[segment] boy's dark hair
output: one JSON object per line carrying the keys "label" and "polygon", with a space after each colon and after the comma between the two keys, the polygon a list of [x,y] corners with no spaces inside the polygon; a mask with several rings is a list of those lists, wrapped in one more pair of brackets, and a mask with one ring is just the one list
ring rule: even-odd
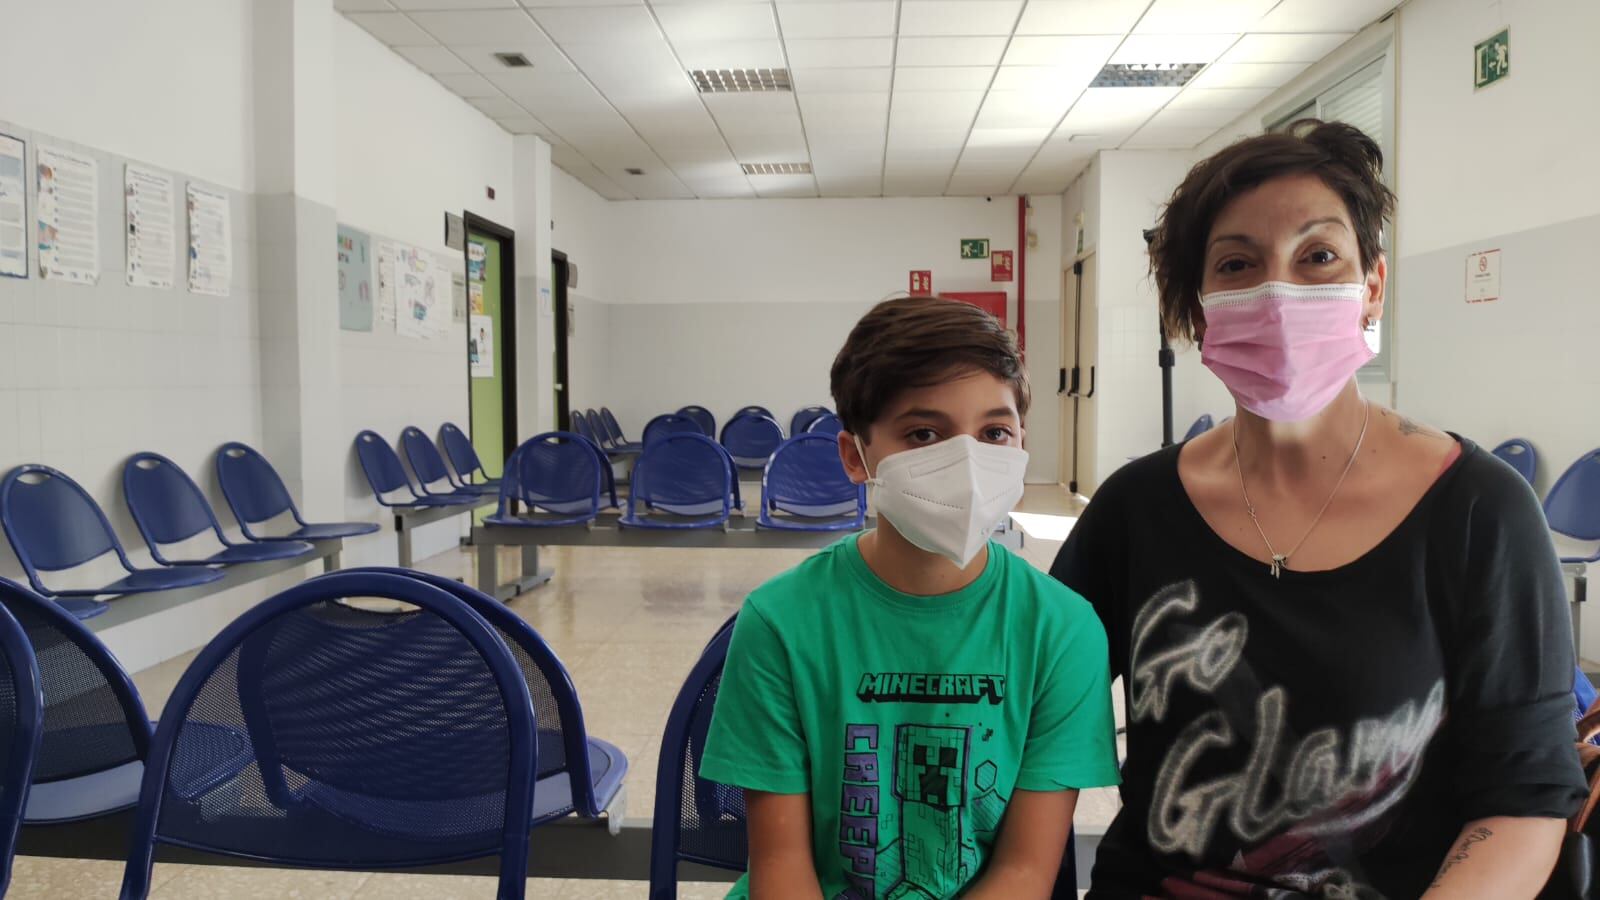
{"label": "boy's dark hair", "polygon": [[1350,124],[1302,118],[1282,133],[1270,133],[1239,140],[1191,168],[1161,214],[1149,245],[1151,268],[1157,284],[1162,324],[1170,338],[1192,340],[1203,317],[1200,300],[1208,236],[1218,215],[1233,198],[1271,179],[1287,175],[1313,173],[1343,199],[1355,230],[1363,271],[1370,272],[1382,254],[1381,238],[1384,221],[1393,216],[1395,197],[1382,180],[1383,153],[1374,140]]}
{"label": "boy's dark hair", "polygon": [[935,385],[980,370],[1007,382],[1014,391],[1019,415],[1025,415],[1031,398],[1023,360],[1012,335],[989,313],[968,303],[933,297],[907,297],[880,302],[855,325],[832,365],[831,391],[843,428],[867,441],[867,429],[903,389]]}

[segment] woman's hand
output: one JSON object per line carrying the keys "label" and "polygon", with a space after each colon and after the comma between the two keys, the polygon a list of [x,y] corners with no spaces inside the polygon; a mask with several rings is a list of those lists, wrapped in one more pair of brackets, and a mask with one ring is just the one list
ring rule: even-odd
{"label": "woman's hand", "polygon": [[1531,900],[1544,887],[1557,860],[1566,825],[1562,819],[1494,817],[1468,823],[1451,849],[1423,900],[1454,900],[1458,898],[1493,898],[1497,900]]}

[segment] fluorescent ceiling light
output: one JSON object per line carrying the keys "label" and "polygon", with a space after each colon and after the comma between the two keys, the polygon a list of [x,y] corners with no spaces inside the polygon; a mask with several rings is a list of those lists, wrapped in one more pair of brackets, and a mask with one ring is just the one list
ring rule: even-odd
{"label": "fluorescent ceiling light", "polygon": [[688,74],[701,93],[730,93],[788,91],[792,90],[789,72],[784,68],[692,70]]}
{"label": "fluorescent ceiling light", "polygon": [[1096,88],[1125,88],[1180,87],[1186,84],[1206,66],[1202,63],[1152,63],[1148,64],[1107,64],[1090,85]]}
{"label": "fluorescent ceiling light", "polygon": [[810,162],[798,162],[796,163],[745,163],[740,166],[746,175],[798,175],[811,174],[812,168]]}

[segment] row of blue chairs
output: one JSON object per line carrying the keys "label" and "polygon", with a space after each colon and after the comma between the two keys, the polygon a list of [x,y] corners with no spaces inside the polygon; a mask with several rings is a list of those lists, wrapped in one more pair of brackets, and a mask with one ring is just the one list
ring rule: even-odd
{"label": "row of blue chairs", "polygon": [[[476,453],[458,427],[446,422],[440,429],[440,440],[453,460],[448,466],[445,456],[430,438],[416,426],[408,426],[402,431],[400,443],[416,485],[393,447],[376,431],[364,430],[357,434],[354,445],[360,466],[378,503],[391,509],[410,510],[456,506],[479,506],[490,502],[499,489],[499,481],[488,478]],[[462,442],[454,451],[450,449],[456,435]]]}
{"label": "row of blue chairs", "polygon": [[[722,527],[744,505],[732,453],[699,432],[672,432],[645,446],[635,463],[625,508],[618,501],[611,465],[604,448],[580,433],[552,432],[530,438],[516,449],[500,483],[499,507],[487,523],[523,527],[555,527],[589,524],[605,509],[624,509],[618,525],[625,528],[690,529]],[[866,497],[864,488],[851,482],[839,459],[835,439],[824,435],[804,434],[781,442],[765,462],[757,527],[784,530],[824,531],[861,529],[865,525]],[[519,506],[540,514],[534,518],[518,514]]]}
{"label": "row of blue chairs", "polygon": [[[1555,533],[1580,541],[1600,541],[1600,448],[1583,455],[1564,471],[1542,502],[1549,528]],[[1498,445],[1492,452],[1523,476],[1531,486],[1535,484],[1539,468],[1539,455],[1531,442],[1521,438],[1513,438]],[[1561,557],[1560,561],[1567,565],[1586,565],[1600,562],[1600,545],[1590,555]]]}
{"label": "row of blue chairs", "polygon": [[[200,488],[183,469],[167,457],[151,452],[136,453],[125,462],[122,473],[123,495],[136,526],[149,547],[155,567],[135,567],[100,505],[77,481],[49,466],[28,463],[12,469],[0,483],[0,524],[31,586],[79,618],[90,618],[108,608],[97,597],[153,592],[202,585],[222,579],[224,573],[215,567],[299,557],[313,552],[311,541],[357,536],[378,530],[377,524],[360,522],[310,523],[304,519],[274,468],[257,450],[235,441],[219,448],[215,456],[216,477],[241,530],[243,541],[229,539]],[[76,570],[112,553],[124,574],[108,583],[87,587],[49,587],[43,573]],[[220,549],[203,556],[173,558],[166,549],[205,534],[213,536]],[[267,533],[260,527],[287,514],[294,524],[288,531]]]}
{"label": "row of blue chairs", "polygon": [[[253,607],[210,642],[184,672],[154,730],[131,680],[102,643],[74,618],[21,585],[0,579],[0,691],[0,895],[5,889],[19,825],[84,820],[138,806],[121,897],[146,897],[157,843],[288,865],[356,869],[432,864],[498,854],[501,858],[500,898],[523,897],[530,828],[569,815],[600,817],[620,792],[629,761],[614,745],[587,735],[577,693],[558,658],[528,624],[495,600],[450,579],[399,569],[360,569],[317,577]],[[349,604],[350,598],[381,598],[410,604],[401,612],[380,612]]]}
{"label": "row of blue chairs", "polygon": [[842,429],[842,424],[832,412],[822,407],[810,407],[795,414],[788,433],[769,412],[760,407],[747,407],[734,415],[718,435],[714,416],[702,407],[690,406],[673,413],[656,416],[647,423],[639,443],[627,440],[610,409],[574,411],[569,416],[571,430],[587,438],[602,448],[611,459],[636,455],[657,438],[673,433],[698,433],[721,443],[734,458],[736,466],[742,469],[761,469],[778,445],[788,437],[808,433],[836,436]]}

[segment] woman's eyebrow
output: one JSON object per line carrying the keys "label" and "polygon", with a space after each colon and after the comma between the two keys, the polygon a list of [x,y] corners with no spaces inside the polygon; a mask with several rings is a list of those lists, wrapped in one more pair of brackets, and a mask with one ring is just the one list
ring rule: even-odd
{"label": "woman's eyebrow", "polygon": [[1329,224],[1337,225],[1349,230],[1349,226],[1341,218],[1334,216],[1329,216],[1310,220],[1301,227],[1298,233],[1302,235],[1307,233],[1317,227],[1322,225]]}

